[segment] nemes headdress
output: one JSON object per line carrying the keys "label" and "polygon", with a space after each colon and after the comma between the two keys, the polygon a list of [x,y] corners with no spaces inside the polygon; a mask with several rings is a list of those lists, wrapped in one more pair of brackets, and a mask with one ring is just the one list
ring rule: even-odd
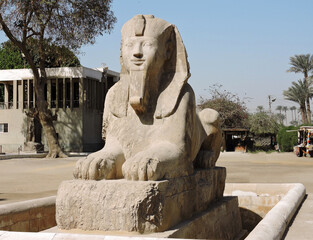
{"label": "nemes headdress", "polygon": [[[156,108],[155,115],[156,118],[162,118],[170,116],[175,111],[175,107],[179,97],[182,88],[190,76],[189,65],[185,48],[180,35],[175,25],[173,25],[162,19],[156,18],[152,15],[137,15],[125,23],[121,31],[122,40],[121,49],[123,46],[123,42],[129,37],[142,36],[146,36],[158,38],[162,38],[166,32],[171,31],[174,41],[173,45],[174,47],[171,57],[165,65],[163,73],[161,86]],[[118,109],[110,109],[115,116],[121,117],[126,115],[127,110],[128,94],[120,94],[118,101],[120,102]],[[122,91],[124,90],[128,92],[129,83],[127,82],[128,74],[123,64],[122,57],[121,55],[121,71],[120,75],[121,79],[119,83]]]}

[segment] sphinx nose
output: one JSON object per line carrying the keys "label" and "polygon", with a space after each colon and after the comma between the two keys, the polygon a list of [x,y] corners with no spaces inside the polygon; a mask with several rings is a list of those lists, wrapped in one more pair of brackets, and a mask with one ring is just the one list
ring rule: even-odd
{"label": "sphinx nose", "polygon": [[144,56],[142,55],[144,54],[137,52],[132,55],[137,58],[141,58]]}
{"label": "sphinx nose", "polygon": [[142,58],[143,56],[142,48],[141,44],[136,44],[133,50],[133,56],[137,58]]}

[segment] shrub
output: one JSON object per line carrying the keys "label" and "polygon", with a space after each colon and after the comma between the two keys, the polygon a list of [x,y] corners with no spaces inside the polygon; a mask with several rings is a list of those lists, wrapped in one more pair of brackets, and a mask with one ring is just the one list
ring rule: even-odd
{"label": "shrub", "polygon": [[249,119],[250,128],[250,132],[254,134],[255,135],[262,135],[260,136],[269,135],[276,135],[279,129],[279,126],[276,115],[269,114],[263,111],[259,112],[252,114],[250,114]]}
{"label": "shrub", "polygon": [[[277,137],[277,141],[279,145],[280,150],[283,152],[289,152],[293,151],[293,147],[297,144],[298,138],[297,133],[298,127],[292,126],[288,126],[290,127],[281,127],[278,132]],[[293,131],[287,131],[289,130],[295,130]]]}

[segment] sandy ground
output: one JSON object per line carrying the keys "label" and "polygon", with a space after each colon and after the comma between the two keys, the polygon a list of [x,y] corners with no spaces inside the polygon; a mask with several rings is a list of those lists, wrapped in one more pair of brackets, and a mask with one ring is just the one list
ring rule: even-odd
{"label": "sandy ground", "polygon": [[[227,168],[227,182],[248,183],[301,183],[305,185],[308,195],[289,231],[286,239],[313,239],[313,158],[298,158],[292,153],[258,153],[254,154],[250,153],[240,153],[228,152],[222,154],[217,162],[217,166],[222,166]],[[60,183],[64,180],[73,179],[72,171],[75,163],[80,157],[72,157],[61,159],[40,159],[36,158],[20,159],[0,160],[0,205],[8,203],[43,197],[56,195],[57,189]]]}
{"label": "sandy ground", "polygon": [[57,159],[45,159],[47,158],[40,159],[36,158],[30,159],[31,158],[18,159],[0,160],[0,205],[3,204],[37,198],[52,196],[56,195],[57,189],[60,183],[64,180],[73,179],[72,171],[76,161],[80,157],[69,157],[71,158]]}
{"label": "sandy ground", "polygon": [[[36,158],[32,159],[20,159],[0,160],[0,204],[30,199],[55,195],[59,184],[64,180],[73,179],[72,171],[75,163],[80,157],[71,157],[60,159],[40,159]],[[313,158],[298,158],[292,153],[258,153],[254,154],[250,153],[240,153],[228,152],[226,153],[221,153],[219,160],[217,162],[217,166],[223,166],[227,168],[227,182],[250,183],[268,183],[303,183],[306,187],[308,193],[313,193]]]}
{"label": "sandy ground", "polygon": [[222,153],[216,165],[226,167],[227,171],[227,175],[226,182],[249,183],[301,183],[305,185],[308,193],[313,193],[313,158],[299,157],[292,153],[279,153],[275,152],[270,154],[264,153],[239,153],[229,152],[225,153]]}

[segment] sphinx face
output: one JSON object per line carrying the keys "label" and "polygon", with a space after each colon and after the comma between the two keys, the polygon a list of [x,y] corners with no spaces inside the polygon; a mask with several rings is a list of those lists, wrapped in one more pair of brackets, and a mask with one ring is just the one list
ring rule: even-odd
{"label": "sphinx face", "polygon": [[146,71],[153,72],[163,64],[164,60],[161,53],[163,51],[162,46],[159,42],[157,38],[144,36],[138,37],[130,37],[124,40],[124,44],[122,48],[122,53],[123,61],[124,65],[129,72],[134,71]]}
{"label": "sphinx face", "polygon": [[146,109],[152,91],[157,91],[159,79],[158,78],[162,69],[163,65],[165,61],[165,54],[163,54],[165,50],[164,44],[160,43],[157,38],[153,37],[143,36],[135,36],[133,37],[129,37],[125,39],[122,48],[122,55],[123,63],[126,69],[130,76],[130,86],[129,99],[131,105],[137,113],[144,113]]}

